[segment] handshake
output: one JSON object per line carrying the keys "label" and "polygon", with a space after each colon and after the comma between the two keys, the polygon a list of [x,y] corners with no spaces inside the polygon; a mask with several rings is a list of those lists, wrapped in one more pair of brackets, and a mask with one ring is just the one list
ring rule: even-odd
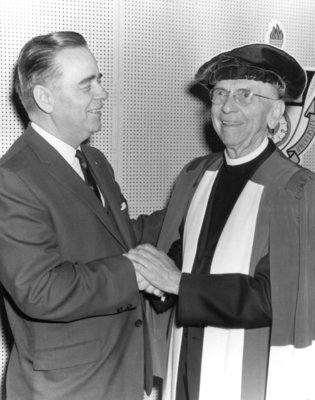
{"label": "handshake", "polygon": [[163,298],[164,293],[168,293],[178,295],[179,285],[181,277],[181,273],[172,259],[165,253],[157,249],[153,246],[149,244],[141,244],[124,255],[132,262],[135,269],[139,290]]}

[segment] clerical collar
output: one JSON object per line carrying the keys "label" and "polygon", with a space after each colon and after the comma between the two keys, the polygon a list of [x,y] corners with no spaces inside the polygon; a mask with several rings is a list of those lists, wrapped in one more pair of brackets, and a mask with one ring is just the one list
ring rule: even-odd
{"label": "clerical collar", "polygon": [[225,148],[224,152],[226,163],[227,165],[232,166],[240,165],[248,162],[254,159],[260,155],[267,147],[269,142],[267,136],[260,145],[254,151],[247,155],[239,158],[230,158],[227,153],[226,149]]}

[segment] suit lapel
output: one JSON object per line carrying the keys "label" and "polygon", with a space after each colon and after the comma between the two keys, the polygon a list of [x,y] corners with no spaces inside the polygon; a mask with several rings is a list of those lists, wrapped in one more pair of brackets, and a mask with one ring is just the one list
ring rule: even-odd
{"label": "suit lapel", "polygon": [[80,200],[99,218],[106,228],[116,239],[123,247],[128,248],[116,226],[115,225],[106,213],[103,206],[95,195],[72,168],[57,151],[38,134],[29,126],[24,134],[24,139],[37,155],[42,165],[55,180],[65,188],[70,191]]}
{"label": "suit lapel", "polygon": [[91,153],[92,149],[87,146],[81,146],[88,160],[89,164],[98,186],[102,193],[102,194],[110,209],[116,225],[119,231],[123,237],[128,247],[134,247],[136,244],[136,238],[129,217],[126,199],[122,198],[119,188],[111,171],[109,164],[105,158],[95,159]]}

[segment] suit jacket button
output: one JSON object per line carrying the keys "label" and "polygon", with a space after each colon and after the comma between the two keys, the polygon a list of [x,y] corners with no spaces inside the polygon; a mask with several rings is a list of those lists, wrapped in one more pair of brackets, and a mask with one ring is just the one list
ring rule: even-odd
{"label": "suit jacket button", "polygon": [[140,319],[136,321],[135,324],[136,327],[141,327],[143,323],[142,320],[141,321]]}

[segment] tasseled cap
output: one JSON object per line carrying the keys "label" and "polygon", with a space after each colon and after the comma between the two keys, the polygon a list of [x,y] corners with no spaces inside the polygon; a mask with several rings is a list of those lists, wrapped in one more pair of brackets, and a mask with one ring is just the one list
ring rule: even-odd
{"label": "tasseled cap", "polygon": [[254,43],[233,49],[219,54],[201,66],[196,75],[196,80],[210,89],[220,80],[235,79],[250,79],[280,85],[282,97],[285,101],[297,99],[301,96],[305,88],[307,80],[306,72],[298,62],[290,55],[286,52],[276,47],[270,45],[259,43]]}

